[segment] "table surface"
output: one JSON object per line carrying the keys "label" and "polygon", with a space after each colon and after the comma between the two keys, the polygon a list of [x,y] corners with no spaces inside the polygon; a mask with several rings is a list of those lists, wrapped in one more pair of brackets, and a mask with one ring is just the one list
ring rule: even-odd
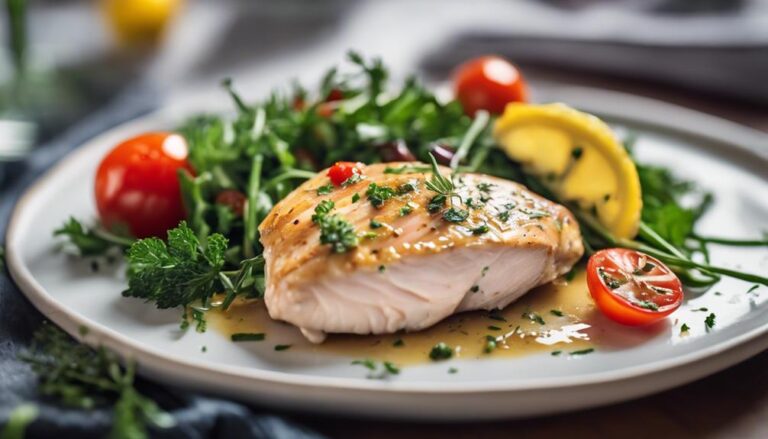
{"label": "table surface", "polygon": [[[605,407],[553,416],[522,420],[476,423],[438,424],[434,423],[388,422],[364,419],[293,416],[299,421],[333,438],[406,439],[457,438],[564,438],[610,437],[635,438],[662,437],[688,438],[768,438],[768,351],[739,365],[688,385],[640,399]],[[706,97],[658,85],[569,72],[558,72],[533,66],[522,66],[529,77],[621,91],[667,101],[712,114],[761,130],[768,132],[768,108],[710,97]]]}

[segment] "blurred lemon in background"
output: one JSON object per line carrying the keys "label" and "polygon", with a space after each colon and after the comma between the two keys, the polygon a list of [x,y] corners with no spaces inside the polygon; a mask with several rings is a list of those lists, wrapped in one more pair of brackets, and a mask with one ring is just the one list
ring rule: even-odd
{"label": "blurred lemon in background", "polygon": [[114,33],[120,45],[127,47],[144,47],[156,45],[161,39],[168,25],[180,10],[183,4],[183,0],[101,0],[101,8],[111,29]]}

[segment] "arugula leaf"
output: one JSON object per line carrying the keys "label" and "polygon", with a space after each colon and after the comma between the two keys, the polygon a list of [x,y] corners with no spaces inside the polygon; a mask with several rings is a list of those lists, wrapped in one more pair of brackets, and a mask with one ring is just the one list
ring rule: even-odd
{"label": "arugula leaf", "polygon": [[97,233],[95,229],[88,229],[72,216],[62,226],[54,231],[54,236],[64,236],[68,238],[70,243],[78,250],[80,255],[85,256],[96,256],[105,254],[110,249],[114,247],[128,247],[133,241],[129,238],[125,238],[105,232]]}

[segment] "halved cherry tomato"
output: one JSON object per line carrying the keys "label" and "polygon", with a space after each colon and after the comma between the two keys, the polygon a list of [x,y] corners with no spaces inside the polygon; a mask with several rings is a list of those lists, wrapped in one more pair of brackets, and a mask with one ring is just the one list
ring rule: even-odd
{"label": "halved cherry tomato", "polygon": [[526,102],[528,98],[527,85],[522,75],[517,68],[505,59],[497,56],[484,56],[469,61],[463,64],[457,69],[454,80],[455,94],[462,105],[466,114],[472,116],[480,109],[486,110],[493,114],[501,114],[508,103],[513,102]]}
{"label": "halved cherry tomato", "polygon": [[364,165],[362,163],[348,162],[337,162],[328,170],[327,174],[333,184],[339,186],[355,175],[362,175],[362,169]]}
{"label": "halved cherry tomato", "polygon": [[231,190],[224,190],[218,193],[215,200],[216,204],[217,204],[229,207],[236,216],[242,217],[244,212],[247,198],[241,191]]}
{"label": "halved cherry tomato", "polygon": [[609,318],[619,323],[634,326],[651,324],[669,315],[682,304],[683,294],[681,282],[669,268],[657,259],[638,251],[620,248],[612,248],[599,251],[589,259],[587,267],[587,279],[589,290],[599,309]]}
{"label": "halved cherry tomato", "polygon": [[118,145],[105,156],[98,168],[95,183],[95,195],[97,208],[102,223],[107,229],[118,230],[125,228],[133,237],[140,238],[151,236],[165,237],[168,229],[176,227],[185,216],[177,173],[180,168],[192,173],[192,169],[187,160],[188,150],[186,140],[180,135],[164,132],[156,132],[145,134],[129,139]]}

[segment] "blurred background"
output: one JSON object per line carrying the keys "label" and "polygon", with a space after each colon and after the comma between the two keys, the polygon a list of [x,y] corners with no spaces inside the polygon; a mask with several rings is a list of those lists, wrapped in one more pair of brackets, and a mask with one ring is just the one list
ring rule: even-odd
{"label": "blurred background", "polygon": [[[519,65],[534,87],[548,83],[585,85],[626,91],[680,103],[758,127],[766,127],[768,109],[768,2],[759,0],[537,0],[431,0],[348,1],[337,0],[0,0],[0,184],[5,185],[24,170],[25,157],[35,150],[98,115],[103,130],[118,121],[164,105],[187,111],[213,110],[226,103],[218,86],[223,77],[233,77],[244,94],[254,100],[293,78],[312,84],[324,69],[340,61],[348,48],[383,57],[396,78],[415,71],[430,81],[446,80],[452,68],[469,57],[498,52]],[[116,113],[121,117],[105,118],[104,114]]]}

